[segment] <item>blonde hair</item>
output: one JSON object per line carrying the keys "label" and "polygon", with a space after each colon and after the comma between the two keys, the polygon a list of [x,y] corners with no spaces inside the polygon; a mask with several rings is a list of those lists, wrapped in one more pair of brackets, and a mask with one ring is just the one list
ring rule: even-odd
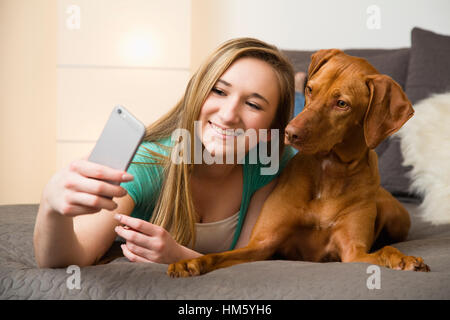
{"label": "blonde hair", "polygon": [[[253,57],[264,61],[272,66],[277,76],[280,93],[276,114],[271,127],[280,129],[279,142],[280,156],[284,148],[284,130],[292,115],[294,103],[294,74],[292,66],[285,56],[274,46],[253,38],[240,38],[230,40],[224,43],[213,52],[199,68],[190,80],[183,96],[177,104],[166,114],[147,128],[144,140],[156,143],[161,139],[169,137],[175,129],[182,128],[188,130],[194,138],[194,121],[198,120],[202,106],[219,78],[233,62],[242,57]],[[157,159],[164,169],[164,175],[162,187],[158,200],[154,208],[150,222],[161,226],[171,233],[175,240],[182,245],[195,244],[195,225],[197,217],[193,202],[189,183],[194,161],[187,163],[176,164],[170,161],[170,156],[164,156],[148,150],[151,155]],[[190,154],[194,155],[193,149]]]}

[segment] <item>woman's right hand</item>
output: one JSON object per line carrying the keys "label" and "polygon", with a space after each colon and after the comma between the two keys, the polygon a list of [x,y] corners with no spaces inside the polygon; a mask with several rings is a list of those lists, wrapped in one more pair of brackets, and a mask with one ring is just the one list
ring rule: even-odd
{"label": "woman's right hand", "polygon": [[116,182],[127,182],[133,180],[133,176],[124,171],[113,169],[109,167],[88,161],[86,156],[85,158],[74,161],[67,167],[54,174],[46,186],[43,193],[43,198],[50,210],[60,213],[61,215],[71,217],[79,215],[96,213],[104,209],[109,210],[113,210],[117,208],[117,203],[113,201],[113,197],[123,197],[128,193],[123,187],[106,182],[101,180]]}

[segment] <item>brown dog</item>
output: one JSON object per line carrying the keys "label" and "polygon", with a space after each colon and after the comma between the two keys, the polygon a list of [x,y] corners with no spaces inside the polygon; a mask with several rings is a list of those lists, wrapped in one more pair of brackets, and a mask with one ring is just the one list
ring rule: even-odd
{"label": "brown dog", "polygon": [[[364,262],[402,270],[426,271],[430,270],[420,257],[406,256],[394,247],[382,245],[406,240],[410,225],[409,214],[393,196],[380,186],[376,153],[372,150],[385,138],[399,129],[414,113],[411,104],[399,85],[389,77],[378,73],[376,69],[363,59],[346,55],[340,50],[319,50],[314,54],[308,72],[308,81],[305,92],[306,100],[304,111],[290,122],[285,131],[285,141],[300,151],[288,164],[281,174],[277,185],[264,204],[246,247],[226,252],[206,255],[196,259],[180,261],[169,266],[167,274],[175,278],[203,274],[216,269],[240,263],[280,257],[292,260],[301,260],[319,262],[331,261],[354,262]],[[382,248],[370,254],[374,247]]]}

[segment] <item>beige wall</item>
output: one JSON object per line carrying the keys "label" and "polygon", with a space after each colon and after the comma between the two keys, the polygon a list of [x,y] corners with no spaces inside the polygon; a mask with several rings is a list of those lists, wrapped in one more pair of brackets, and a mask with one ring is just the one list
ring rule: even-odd
{"label": "beige wall", "polygon": [[218,44],[221,39],[223,34],[226,33],[224,25],[222,28],[220,24],[214,22],[220,20],[220,12],[223,11],[224,1],[212,0],[192,0],[191,48],[191,72],[194,73],[201,63],[207,56]]}
{"label": "beige wall", "polygon": [[[38,203],[44,186],[54,172],[76,159],[88,154],[94,145],[114,105],[122,104],[143,122],[148,125],[172,107],[180,98],[188,81],[190,73],[191,0],[0,0],[0,151],[0,204]],[[79,9],[79,20],[76,15]]]}
{"label": "beige wall", "polygon": [[56,143],[56,71],[55,67],[56,55],[56,0],[41,0],[37,1],[21,0],[0,0],[0,154],[0,204],[15,203],[35,203],[39,201],[42,188],[50,177],[55,167]]}

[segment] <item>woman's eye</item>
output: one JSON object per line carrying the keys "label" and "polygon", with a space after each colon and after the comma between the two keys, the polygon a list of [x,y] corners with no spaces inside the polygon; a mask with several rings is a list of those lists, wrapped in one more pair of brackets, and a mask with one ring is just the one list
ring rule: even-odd
{"label": "woman's eye", "polygon": [[342,100],[338,100],[337,103],[337,105],[341,108],[343,108],[347,107],[347,103],[346,102]]}
{"label": "woman's eye", "polygon": [[247,106],[248,105],[252,108],[256,109],[257,110],[261,110],[262,108],[260,106],[250,102],[247,102]]}
{"label": "woman's eye", "polygon": [[225,94],[225,92],[217,88],[213,87],[212,90],[213,92],[219,95],[224,96]]}
{"label": "woman's eye", "polygon": [[307,95],[311,95],[312,93],[312,88],[310,86],[306,86],[305,91]]}

